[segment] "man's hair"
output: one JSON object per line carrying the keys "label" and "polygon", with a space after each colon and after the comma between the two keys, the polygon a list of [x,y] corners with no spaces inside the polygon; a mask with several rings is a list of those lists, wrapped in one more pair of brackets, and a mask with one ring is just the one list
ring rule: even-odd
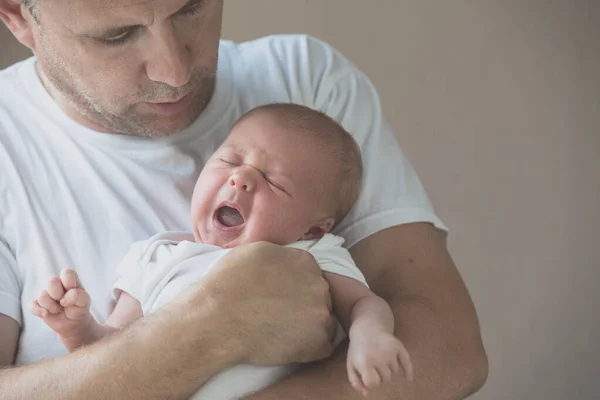
{"label": "man's hair", "polygon": [[26,9],[31,10],[34,8],[36,0],[21,0],[20,2]]}
{"label": "man's hair", "polygon": [[38,16],[36,6],[36,1],[38,0],[20,0],[20,2],[30,13],[33,17],[36,22],[38,22]]}
{"label": "man's hair", "polygon": [[335,223],[334,227],[338,225],[354,205],[359,195],[361,188],[363,169],[363,165],[359,146],[351,135],[336,121],[324,113],[308,107],[291,103],[274,103],[255,108],[246,113],[239,121],[260,112],[271,112],[283,126],[309,133],[328,149],[328,154],[337,163],[337,172],[333,190],[333,199],[327,200],[334,213]]}

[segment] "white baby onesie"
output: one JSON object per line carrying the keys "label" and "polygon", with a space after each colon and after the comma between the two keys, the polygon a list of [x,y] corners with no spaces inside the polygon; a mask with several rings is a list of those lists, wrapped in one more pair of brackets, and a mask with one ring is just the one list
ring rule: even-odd
{"label": "white baby onesie", "polygon": [[[118,279],[113,288],[113,294],[116,298],[121,291],[125,291],[140,302],[144,315],[151,313],[162,307],[189,286],[199,281],[230,249],[194,242],[193,234],[185,232],[165,232],[154,236],[146,241],[134,243],[122,262],[117,267]],[[229,400],[242,397],[271,385],[297,369],[299,365],[288,365],[272,367],[262,367],[251,365],[239,365],[222,372],[208,381],[192,396],[193,400]],[[309,251],[323,271],[337,274],[349,277],[367,285],[365,278],[353,261],[348,251],[342,247],[344,239],[328,233],[322,239],[296,242],[288,246]],[[336,346],[346,337],[345,332],[339,324],[334,344]]]}

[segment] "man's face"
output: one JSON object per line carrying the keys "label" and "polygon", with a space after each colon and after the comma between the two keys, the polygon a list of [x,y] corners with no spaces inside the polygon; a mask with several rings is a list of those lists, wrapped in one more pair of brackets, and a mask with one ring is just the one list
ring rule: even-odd
{"label": "man's face", "polygon": [[100,131],[145,136],[158,136],[179,131],[190,125],[201,113],[209,101],[214,91],[223,4],[220,0],[37,0],[38,24],[35,29],[35,52],[44,84],[63,109],[73,118],[82,124]]}

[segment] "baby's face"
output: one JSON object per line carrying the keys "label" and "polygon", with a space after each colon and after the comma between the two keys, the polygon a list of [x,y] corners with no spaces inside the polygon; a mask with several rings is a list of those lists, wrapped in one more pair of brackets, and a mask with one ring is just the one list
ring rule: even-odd
{"label": "baby's face", "polygon": [[225,142],[208,161],[201,173],[194,191],[191,210],[194,234],[196,241],[228,248],[247,243],[265,241],[283,245],[302,239],[312,239],[326,233],[334,222],[331,212],[326,212],[322,201],[335,183],[335,166],[325,150],[318,145],[318,141],[299,132],[285,132],[282,125],[265,112],[247,118],[236,125]]}

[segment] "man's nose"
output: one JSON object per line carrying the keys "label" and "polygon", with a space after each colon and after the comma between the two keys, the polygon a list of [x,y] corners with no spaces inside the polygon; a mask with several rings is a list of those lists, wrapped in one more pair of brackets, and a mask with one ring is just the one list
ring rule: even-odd
{"label": "man's nose", "polygon": [[234,174],[231,175],[228,181],[229,185],[235,187],[236,190],[247,192],[253,192],[256,188],[257,184],[256,173],[252,167],[243,167],[237,169]]}
{"label": "man's nose", "polygon": [[155,82],[164,83],[172,87],[181,87],[188,83],[191,77],[193,56],[182,39],[178,38],[177,33],[171,24],[164,27],[157,27],[153,35],[152,48],[149,52],[149,57],[146,64],[146,72],[149,79]]}

